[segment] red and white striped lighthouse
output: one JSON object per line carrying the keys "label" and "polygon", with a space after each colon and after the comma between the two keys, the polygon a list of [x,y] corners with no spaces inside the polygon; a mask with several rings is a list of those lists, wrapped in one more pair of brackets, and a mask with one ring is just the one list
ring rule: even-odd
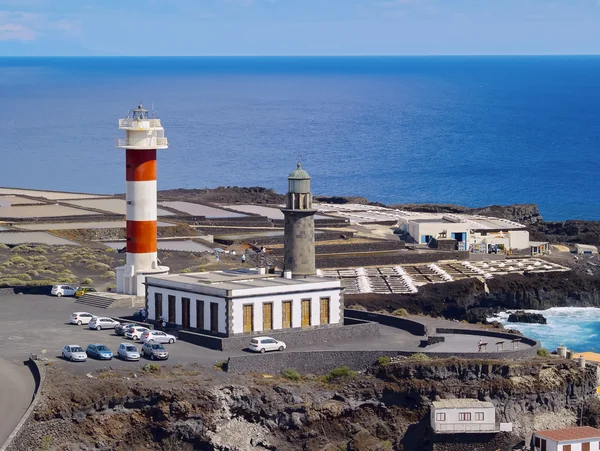
{"label": "red and white striped lighthouse", "polygon": [[157,257],[157,189],[156,166],[156,150],[169,148],[160,119],[148,116],[148,111],[140,104],[137,109],[131,110],[127,117],[119,120],[119,129],[125,130],[126,137],[117,139],[117,147],[126,150],[126,246],[127,254],[125,266],[116,268],[117,284],[117,292],[142,296],[145,292],[144,284],[146,275],[151,275],[168,273],[169,267],[160,266]]}

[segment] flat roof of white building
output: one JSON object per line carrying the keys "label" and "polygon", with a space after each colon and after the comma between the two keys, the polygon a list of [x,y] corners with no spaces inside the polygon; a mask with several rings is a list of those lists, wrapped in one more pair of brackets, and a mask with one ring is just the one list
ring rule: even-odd
{"label": "flat roof of white building", "polygon": [[478,215],[442,213],[414,212],[410,211],[398,210],[379,206],[356,204],[333,204],[315,203],[314,206],[320,212],[349,219],[353,222],[377,222],[394,220],[406,222],[427,223],[465,223],[469,225],[471,229],[490,230],[494,230],[503,229],[504,230],[525,228],[526,226],[516,222],[505,219]]}
{"label": "flat roof of white building", "polygon": [[464,398],[460,399],[451,399],[436,401],[432,403],[434,408],[438,409],[453,408],[493,408],[494,406],[491,402],[487,402],[481,401],[474,399],[469,399]]}
{"label": "flat roof of white building", "polygon": [[300,278],[286,278],[276,274],[262,274],[256,269],[238,269],[230,270],[151,276],[146,276],[146,284],[150,286],[161,286],[165,288],[182,289],[194,292],[219,295],[221,296],[229,292],[231,296],[236,296],[313,290],[320,289],[341,289],[341,283],[338,279],[318,276],[308,276]]}
{"label": "flat roof of white building", "polygon": [[598,248],[597,247],[592,245],[582,244],[576,243],[578,244],[575,244],[576,249],[581,250],[585,250],[594,252],[598,252]]}

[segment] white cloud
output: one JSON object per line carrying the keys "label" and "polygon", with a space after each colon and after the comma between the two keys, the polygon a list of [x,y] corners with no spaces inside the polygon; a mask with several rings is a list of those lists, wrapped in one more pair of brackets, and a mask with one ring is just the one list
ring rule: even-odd
{"label": "white cloud", "polygon": [[16,40],[21,41],[30,41],[36,39],[36,32],[32,29],[25,26],[21,24],[13,23],[5,23],[0,25],[0,41]]}

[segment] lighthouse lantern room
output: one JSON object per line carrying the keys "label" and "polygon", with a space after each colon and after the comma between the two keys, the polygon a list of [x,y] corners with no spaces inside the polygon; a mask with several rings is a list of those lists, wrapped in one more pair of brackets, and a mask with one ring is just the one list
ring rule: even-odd
{"label": "lighthouse lantern room", "polygon": [[167,274],[170,268],[160,265],[157,256],[157,199],[156,154],[157,149],[168,149],[168,144],[160,119],[148,116],[148,111],[140,104],[137,108],[130,111],[126,118],[119,120],[119,129],[125,130],[125,138],[117,138],[116,147],[125,149],[126,155],[126,265],[116,268],[116,284],[118,293],[145,295],[144,281],[147,275]]}

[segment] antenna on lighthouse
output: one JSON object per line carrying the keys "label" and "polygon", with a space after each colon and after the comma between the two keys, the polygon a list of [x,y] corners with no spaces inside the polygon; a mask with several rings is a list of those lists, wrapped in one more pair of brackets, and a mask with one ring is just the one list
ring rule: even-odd
{"label": "antenna on lighthouse", "polygon": [[154,108],[154,104],[152,101],[151,107],[152,117],[155,118],[156,118],[156,113],[157,113]]}

